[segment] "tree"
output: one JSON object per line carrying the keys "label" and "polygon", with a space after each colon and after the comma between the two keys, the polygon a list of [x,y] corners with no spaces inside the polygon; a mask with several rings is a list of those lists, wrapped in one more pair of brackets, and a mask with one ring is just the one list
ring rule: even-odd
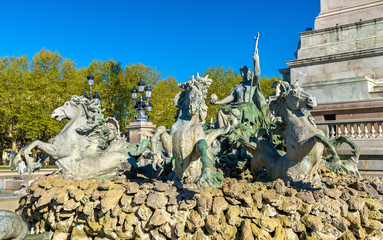
{"label": "tree", "polygon": [[222,66],[218,68],[214,66],[204,72],[204,76],[207,75],[214,81],[210,86],[207,97],[206,102],[208,106],[208,114],[205,122],[209,122],[212,117],[216,123],[216,117],[218,110],[221,106],[219,105],[210,105],[210,95],[215,93],[218,97],[218,99],[222,99],[229,95],[230,91],[234,86],[242,81],[242,77],[233,70],[229,68],[226,71]]}
{"label": "tree", "polygon": [[150,100],[153,104],[153,108],[150,119],[152,122],[158,126],[164,126],[169,129],[175,121],[174,117],[177,109],[173,104],[173,99],[176,94],[182,90],[178,87],[178,83],[174,77],[168,76],[166,79],[159,81],[157,85],[153,88],[152,99]]}
{"label": "tree", "polygon": [[282,77],[280,75],[277,79],[274,75],[272,78],[264,77],[261,79],[260,80],[260,85],[262,92],[265,97],[267,97],[272,93],[276,90],[275,89],[271,87],[271,86],[273,82],[282,81]]}

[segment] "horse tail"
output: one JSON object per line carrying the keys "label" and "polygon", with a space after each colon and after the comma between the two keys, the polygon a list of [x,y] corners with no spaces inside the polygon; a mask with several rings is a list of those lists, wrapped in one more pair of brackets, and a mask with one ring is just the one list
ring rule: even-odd
{"label": "horse tail", "polygon": [[219,129],[207,135],[207,146],[211,146],[214,140],[219,136],[226,134],[230,131],[230,124],[228,124],[226,128],[227,129]]}

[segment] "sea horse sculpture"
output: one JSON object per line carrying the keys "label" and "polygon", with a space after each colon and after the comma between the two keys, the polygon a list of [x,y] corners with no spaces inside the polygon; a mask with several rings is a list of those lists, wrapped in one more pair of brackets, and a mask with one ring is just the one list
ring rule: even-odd
{"label": "sea horse sculpture", "polygon": [[319,177],[316,173],[323,154],[325,149],[330,153],[334,162],[339,161],[339,157],[334,146],[326,139],[323,132],[317,128],[309,112],[316,104],[315,98],[305,92],[299,85],[295,84],[290,85],[285,81],[277,87],[278,98],[270,103],[270,108],[276,115],[282,130],[281,134],[286,144],[286,154],[281,154],[269,141],[255,139],[255,143],[243,139],[241,142],[245,149],[252,153],[253,157],[251,164],[251,168],[253,172],[262,167],[265,168],[271,178],[274,179],[280,178],[285,179],[290,179],[297,181],[310,182],[314,185],[321,183]]}
{"label": "sea horse sculpture", "polygon": [[155,139],[152,138],[152,142],[157,142],[160,137],[164,149],[168,156],[172,158],[175,171],[175,175],[185,183],[195,183],[200,186],[219,187],[223,182],[223,174],[217,171],[214,165],[214,156],[209,150],[217,137],[227,133],[230,128],[229,124],[226,129],[218,129],[208,134],[204,133],[203,126],[207,113],[207,108],[205,101],[208,89],[213,81],[206,76],[201,78],[197,72],[197,78],[193,76],[191,80],[179,86],[185,90],[177,94],[173,101],[175,106],[179,108],[176,115],[176,121],[172,126],[169,135],[163,126],[158,127],[154,135]]}
{"label": "sea horse sculpture", "polygon": [[[40,167],[39,163],[34,161],[31,155],[33,148],[39,148],[45,152],[54,159],[56,164],[64,178],[73,179],[104,178],[117,178],[120,170],[129,170],[135,162],[132,156],[138,155],[140,152],[136,145],[128,143],[120,138],[118,122],[112,118],[105,118],[98,104],[81,96],[72,96],[71,100],[53,111],[51,117],[60,121],[68,118],[68,122],[58,135],[46,143],[38,140],[33,142],[19,152],[15,159],[19,161],[25,158],[27,165],[28,171],[32,172]],[[14,167],[19,163],[15,160]]]}

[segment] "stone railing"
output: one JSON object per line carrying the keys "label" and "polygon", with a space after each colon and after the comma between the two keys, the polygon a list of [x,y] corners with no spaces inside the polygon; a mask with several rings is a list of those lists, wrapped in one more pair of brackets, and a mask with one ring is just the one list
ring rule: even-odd
{"label": "stone railing", "polygon": [[352,139],[361,139],[374,138],[383,139],[383,118],[370,118],[368,119],[360,119],[340,120],[324,121],[320,121],[316,122],[318,127],[325,132],[327,138],[331,139],[342,135],[350,137]]}

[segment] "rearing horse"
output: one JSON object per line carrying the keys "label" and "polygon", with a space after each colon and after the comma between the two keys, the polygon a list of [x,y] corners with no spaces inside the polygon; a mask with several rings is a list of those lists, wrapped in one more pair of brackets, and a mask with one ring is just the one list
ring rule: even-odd
{"label": "rearing horse", "polygon": [[316,173],[323,154],[326,148],[336,162],[340,158],[336,152],[335,147],[327,141],[322,131],[317,129],[309,112],[316,104],[315,98],[304,92],[300,86],[283,82],[278,87],[277,92],[279,95],[276,100],[270,102],[270,110],[275,112],[275,114],[283,126],[282,137],[285,141],[286,145],[286,153],[282,156],[269,141],[256,139],[254,144],[244,140],[240,141],[246,149],[253,154],[253,158],[251,162],[251,167],[253,172],[257,170],[261,167],[265,168],[271,178],[289,178],[297,181],[301,180],[305,182],[313,181],[313,178]]}
{"label": "rearing horse", "polygon": [[[175,175],[186,183],[195,183],[206,186],[217,187],[223,183],[223,174],[217,171],[214,165],[214,155],[209,151],[215,139],[219,136],[225,134],[229,131],[230,126],[225,129],[221,129],[215,130],[209,134],[206,134],[202,126],[205,121],[207,109],[205,102],[208,89],[212,81],[208,76],[200,77],[197,72],[197,78],[193,78],[189,81],[180,85],[185,90],[177,95],[173,101],[174,105],[179,108],[176,117],[176,121],[171,128],[170,134],[166,133],[166,129],[162,126],[158,127],[151,141],[156,143],[160,137],[164,149],[168,156],[172,158],[174,165]],[[155,152],[155,146],[152,146],[152,152]]]}
{"label": "rearing horse", "polygon": [[[44,151],[55,160],[55,163],[65,178],[74,179],[85,179],[94,177],[111,178],[115,178],[119,170],[130,167],[129,159],[132,157],[129,154],[135,153],[137,149],[134,145],[130,145],[125,141],[110,141],[115,139],[109,135],[118,135],[107,130],[104,123],[108,121],[101,112],[101,110],[94,102],[80,96],[72,96],[71,100],[53,111],[51,117],[60,121],[68,118],[68,122],[58,135],[46,143],[38,140],[33,142],[26,147],[24,151],[19,152],[17,159],[25,158],[30,173],[39,167],[39,163],[34,162],[31,153],[34,148],[38,148]],[[117,124],[116,128],[120,128],[115,120],[108,123]],[[102,136],[106,133],[108,136]]]}

